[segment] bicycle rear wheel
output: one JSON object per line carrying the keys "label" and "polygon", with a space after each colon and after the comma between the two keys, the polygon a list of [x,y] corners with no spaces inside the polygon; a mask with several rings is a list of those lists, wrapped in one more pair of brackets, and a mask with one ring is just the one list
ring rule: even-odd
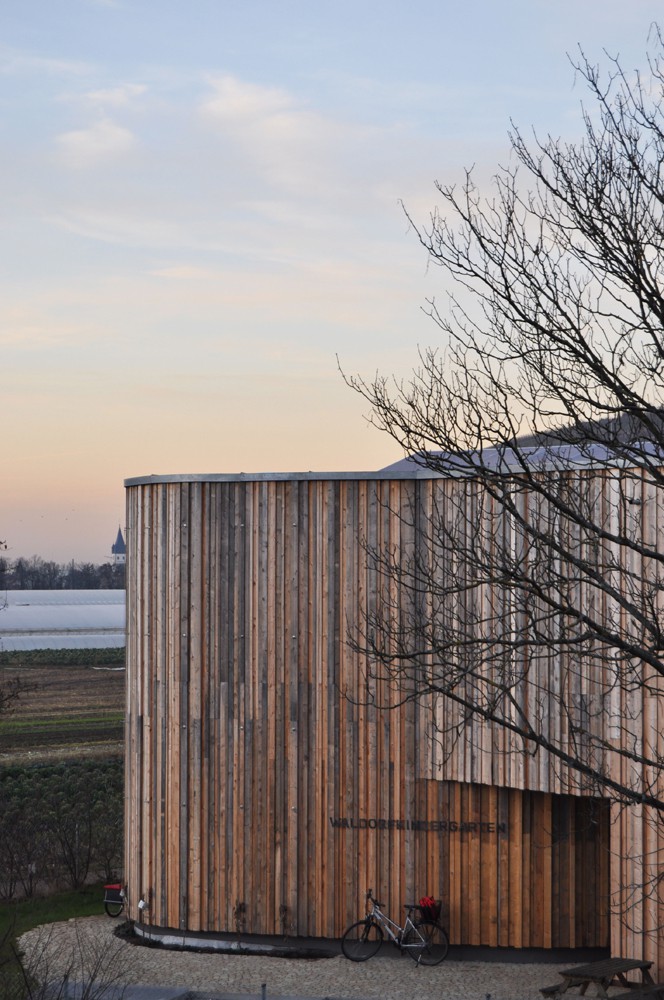
{"label": "bicycle rear wheel", "polygon": [[384,937],[381,927],[372,920],[362,920],[351,925],[344,934],[341,941],[341,946],[344,956],[352,961],[359,962],[365,961],[374,956],[380,948]]}
{"label": "bicycle rear wheel", "polygon": [[413,960],[422,965],[431,966],[439,964],[446,958],[449,948],[449,942],[447,934],[440,924],[430,921],[419,921],[408,933],[404,942],[404,948]]}
{"label": "bicycle rear wheel", "polygon": [[113,917],[119,916],[123,909],[124,905],[124,900],[108,900],[104,902],[105,910],[108,916]]}

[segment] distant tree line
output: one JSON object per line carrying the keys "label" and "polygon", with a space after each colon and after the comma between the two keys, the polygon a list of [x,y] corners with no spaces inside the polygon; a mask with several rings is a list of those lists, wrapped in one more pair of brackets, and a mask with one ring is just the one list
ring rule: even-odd
{"label": "distant tree line", "polygon": [[48,590],[71,589],[123,589],[125,585],[125,566],[108,563],[99,564],[70,562],[63,564],[45,560],[36,555],[29,558],[20,557],[14,560],[0,556],[0,590]]}

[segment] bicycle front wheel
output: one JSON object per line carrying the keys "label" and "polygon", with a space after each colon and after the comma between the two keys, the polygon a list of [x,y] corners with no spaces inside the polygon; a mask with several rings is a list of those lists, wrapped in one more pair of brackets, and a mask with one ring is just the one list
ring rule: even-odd
{"label": "bicycle front wheel", "polygon": [[341,941],[342,952],[347,959],[357,962],[365,961],[374,956],[380,948],[384,937],[381,927],[373,921],[362,920],[351,925],[344,934]]}
{"label": "bicycle front wheel", "polygon": [[446,958],[449,948],[449,941],[446,931],[437,923],[429,921],[420,921],[408,933],[404,942],[404,948],[413,960],[422,965],[429,966],[436,966]]}

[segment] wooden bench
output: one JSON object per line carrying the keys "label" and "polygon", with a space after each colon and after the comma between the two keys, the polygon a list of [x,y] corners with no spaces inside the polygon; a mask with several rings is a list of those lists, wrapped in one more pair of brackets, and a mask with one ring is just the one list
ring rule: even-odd
{"label": "wooden bench", "polygon": [[664,983],[651,983],[649,984],[639,984],[622,993],[613,995],[610,1000],[635,1000],[642,997],[653,997],[659,1000],[664,1000]]}
{"label": "wooden bench", "polygon": [[573,988],[583,986],[586,980],[582,979],[569,979],[551,985],[540,988],[539,992],[546,996],[556,996],[564,992],[569,988]]}

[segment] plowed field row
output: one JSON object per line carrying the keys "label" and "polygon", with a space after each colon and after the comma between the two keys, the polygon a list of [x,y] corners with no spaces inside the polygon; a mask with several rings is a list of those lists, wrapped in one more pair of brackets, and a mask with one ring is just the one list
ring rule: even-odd
{"label": "plowed field row", "polygon": [[5,683],[11,678],[18,678],[22,686],[21,695],[10,712],[0,717],[0,765],[24,759],[26,752],[43,760],[66,757],[70,752],[74,756],[122,753],[124,720],[124,670],[77,666],[47,665],[4,668],[0,671],[0,683]]}

